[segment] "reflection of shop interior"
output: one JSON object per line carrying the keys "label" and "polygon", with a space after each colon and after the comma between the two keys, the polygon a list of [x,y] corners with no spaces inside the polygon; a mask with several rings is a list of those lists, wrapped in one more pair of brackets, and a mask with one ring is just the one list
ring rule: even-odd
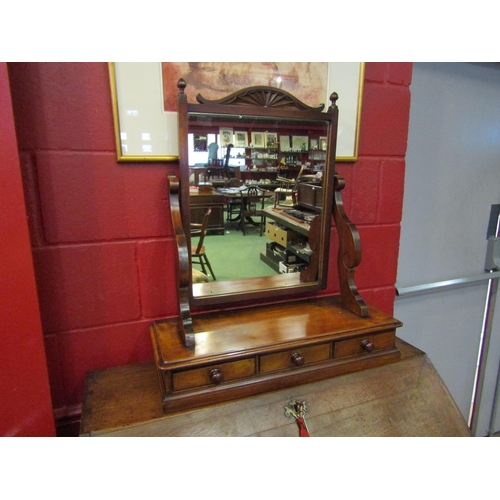
{"label": "reflection of shop interior", "polygon": [[[215,199],[215,203],[220,203],[219,209],[222,215],[220,222],[212,222],[217,226],[206,235],[204,243],[206,251],[218,281],[268,276],[279,274],[299,272],[308,265],[311,252],[308,241],[309,222],[319,214],[308,207],[298,206],[283,207],[275,212],[273,196],[266,198],[264,212],[270,215],[263,222],[263,230],[261,236],[260,223],[246,223],[246,235],[244,236],[239,225],[239,217],[230,216],[227,203],[222,205],[222,196],[217,195],[193,196],[193,200],[206,199]],[[307,194],[300,197],[302,205],[310,201],[309,184],[303,184],[301,191]],[[196,219],[202,216],[206,207],[202,206],[199,210],[192,207],[191,215]],[[212,205],[213,212],[216,217],[217,211]],[[193,237],[193,245],[198,240]],[[224,227],[220,230],[219,224]]]}
{"label": "reflection of shop interior", "polygon": [[304,167],[304,174],[313,174],[324,170],[326,159],[326,137],[324,127],[315,124],[304,128],[303,124],[298,125],[288,124],[285,129],[282,124],[274,129],[272,124],[257,123],[250,126],[244,130],[236,130],[224,126],[210,127],[190,127],[191,132],[188,139],[189,151],[189,166],[194,167],[200,167],[207,166],[211,160],[208,149],[214,144],[218,146],[217,158],[220,162],[225,158],[228,144],[231,143],[229,162],[229,168],[239,167],[243,183],[262,185],[269,189],[277,188],[276,175],[287,177],[296,177],[299,170]]}
{"label": "reflection of shop interior", "polygon": [[[323,125],[313,124],[281,124],[273,129],[273,124],[259,122],[237,130],[222,122],[212,127],[196,125],[191,127],[188,140],[191,194],[191,222],[200,223],[208,208],[212,209],[206,241],[207,252],[218,280],[225,279],[236,279],[299,272],[308,265],[310,248],[308,244],[307,229],[298,231],[287,221],[292,220],[303,227],[318,213],[322,179],[326,161],[326,133]],[[263,238],[258,228],[249,230],[244,238],[236,217],[236,222],[230,222],[235,215],[229,211],[240,206],[236,198],[223,199],[224,189],[254,186],[271,194],[265,200],[265,206],[269,216],[263,222]],[[277,204],[286,209],[286,217],[275,220],[271,208]],[[293,191],[283,184],[284,178],[297,182],[302,181]],[[228,167],[222,175],[212,168],[217,163]]]}

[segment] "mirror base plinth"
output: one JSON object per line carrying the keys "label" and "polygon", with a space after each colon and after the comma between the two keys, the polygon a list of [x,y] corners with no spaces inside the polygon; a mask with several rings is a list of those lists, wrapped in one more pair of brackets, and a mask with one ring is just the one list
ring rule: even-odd
{"label": "mirror base plinth", "polygon": [[[164,413],[171,413],[242,398],[353,372],[398,361],[401,355],[396,345],[396,330],[402,323],[388,315],[370,307],[368,316],[363,318],[344,308],[339,296],[308,299],[229,311],[193,315],[193,329],[196,340],[195,347],[188,348],[180,341],[177,319],[170,319],[152,322],[150,327],[157,375]],[[299,367],[293,359],[299,355],[303,362]],[[364,347],[368,342],[373,348],[369,353]]]}

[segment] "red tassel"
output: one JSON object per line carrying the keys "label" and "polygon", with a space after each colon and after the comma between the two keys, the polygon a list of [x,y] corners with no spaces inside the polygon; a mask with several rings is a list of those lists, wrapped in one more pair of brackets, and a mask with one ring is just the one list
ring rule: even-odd
{"label": "red tassel", "polygon": [[305,420],[304,415],[307,411],[307,407],[305,402],[300,402],[293,398],[292,398],[287,406],[285,406],[285,415],[288,419],[288,417],[293,416],[296,420],[299,427],[299,437],[310,437]]}
{"label": "red tassel", "polygon": [[297,420],[297,421],[299,428],[299,437],[310,437],[310,436],[306,427],[305,424],[303,417],[299,417]]}

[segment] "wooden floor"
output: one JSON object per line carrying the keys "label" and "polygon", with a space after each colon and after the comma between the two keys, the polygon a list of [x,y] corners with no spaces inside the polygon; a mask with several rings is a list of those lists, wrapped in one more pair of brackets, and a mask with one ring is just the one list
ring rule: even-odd
{"label": "wooden floor", "polygon": [[219,405],[167,416],[163,415],[160,395],[152,363],[125,366],[91,373],[87,377],[85,398],[82,413],[81,436],[298,436],[298,427],[294,420],[285,417],[284,408],[291,397],[305,401],[308,407],[306,418],[311,437],[360,436],[471,436],[470,431],[451,396],[426,355],[408,344],[397,340],[402,356],[401,361],[380,367]]}

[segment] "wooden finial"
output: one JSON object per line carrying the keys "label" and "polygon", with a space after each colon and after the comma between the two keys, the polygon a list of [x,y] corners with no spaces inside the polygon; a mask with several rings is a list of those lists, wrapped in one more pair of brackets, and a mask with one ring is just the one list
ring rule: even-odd
{"label": "wooden finial", "polygon": [[181,77],[178,81],[178,82],[177,86],[180,92],[180,93],[184,93],[184,89],[185,89],[187,85],[185,80],[182,78]]}
{"label": "wooden finial", "polygon": [[335,106],[337,101],[339,97],[337,93],[335,92],[333,92],[330,97],[330,100],[333,106]]}

